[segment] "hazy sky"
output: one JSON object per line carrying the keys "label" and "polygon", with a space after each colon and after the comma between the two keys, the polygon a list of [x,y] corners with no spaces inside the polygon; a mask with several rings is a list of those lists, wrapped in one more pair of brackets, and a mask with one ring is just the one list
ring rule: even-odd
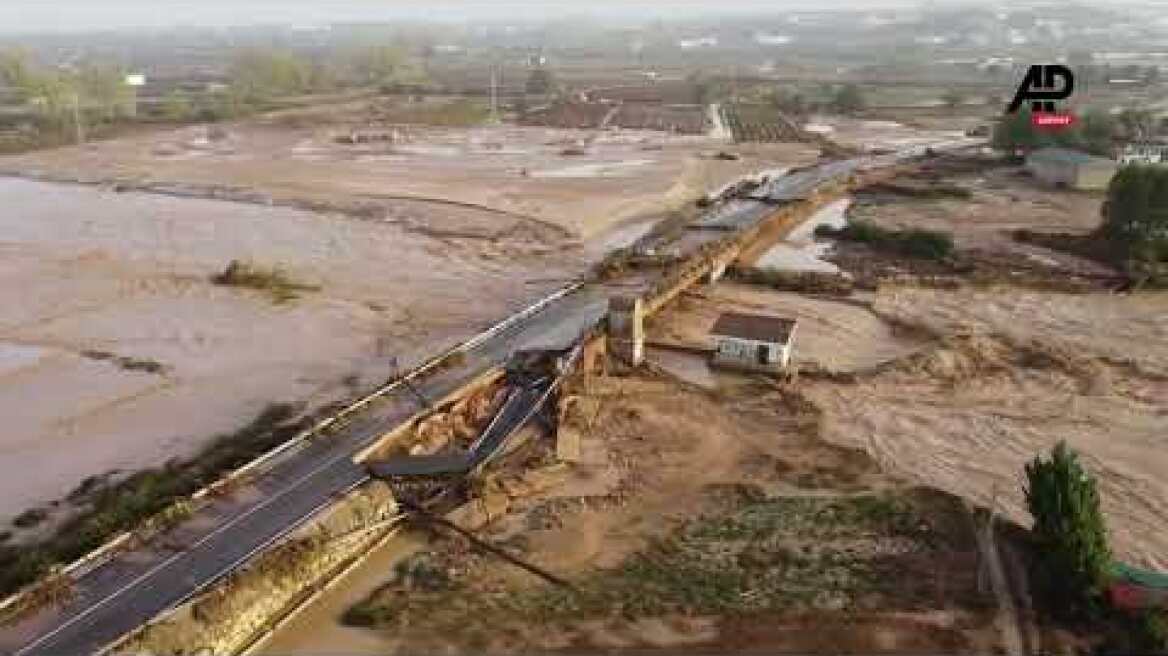
{"label": "hazy sky", "polygon": [[784,7],[817,8],[847,6],[888,6],[906,3],[910,0],[837,0],[825,3],[820,0],[708,0],[701,2],[687,0],[629,1],[603,0],[552,0],[532,1],[510,0],[301,0],[0,0],[0,32],[59,31],[132,26],[286,24],[323,24],[334,22],[415,18],[443,20],[492,17],[505,21],[510,17],[535,19],[582,13],[617,16],[672,16],[714,11],[778,10]]}
{"label": "hazy sky", "polygon": [[[954,0],[744,0],[525,0],[65,0],[0,0],[0,32],[69,31],[90,29],[184,25],[315,24],[351,21],[370,21],[407,18],[446,20],[493,18],[504,20],[511,18],[536,19],[585,13],[601,16],[649,17],[673,17],[703,13],[738,11],[780,11],[785,8],[815,9],[857,7],[880,7],[946,3]],[[964,0],[968,4],[987,4],[1016,5],[1006,0],[992,2]],[[1112,4],[1117,0],[1082,0],[1084,4]],[[1143,4],[1163,6],[1168,0],[1144,0]]]}

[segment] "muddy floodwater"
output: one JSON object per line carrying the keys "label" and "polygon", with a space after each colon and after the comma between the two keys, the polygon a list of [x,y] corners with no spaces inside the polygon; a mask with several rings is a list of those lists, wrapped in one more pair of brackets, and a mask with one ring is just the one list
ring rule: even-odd
{"label": "muddy floodwater", "polygon": [[[113,471],[129,472],[193,454],[217,434],[236,430],[273,402],[326,404],[386,378],[391,356],[404,366],[466,337],[558,286],[576,267],[571,252],[534,253],[527,245],[431,237],[423,232],[428,221],[452,221],[452,210],[414,204],[402,210],[412,221],[363,219],[277,207],[141,193],[118,193],[107,188],[0,177],[0,412],[6,427],[0,438],[0,530],[17,513],[61,499],[86,478]],[[209,279],[236,258],[279,269],[293,281],[310,287],[293,300],[279,303],[262,291],[216,286]]]}
{"label": "muddy floodwater", "polygon": [[318,598],[275,630],[271,636],[259,644],[253,653],[277,655],[362,654],[382,654],[388,652],[393,643],[392,636],[375,630],[345,626],[341,620],[346,610],[366,597],[392,578],[394,566],[404,558],[425,545],[425,535],[404,530],[383,547],[371,553],[368,558],[342,578],[338,580]]}
{"label": "muddy floodwater", "polygon": [[831,248],[830,242],[815,240],[815,230],[820,226],[827,226],[838,230],[846,225],[846,212],[852,201],[848,197],[828,204],[791,232],[785,240],[777,243],[754,262],[755,268],[789,271],[811,271],[831,273],[837,273],[840,269],[832,263],[822,259]]}

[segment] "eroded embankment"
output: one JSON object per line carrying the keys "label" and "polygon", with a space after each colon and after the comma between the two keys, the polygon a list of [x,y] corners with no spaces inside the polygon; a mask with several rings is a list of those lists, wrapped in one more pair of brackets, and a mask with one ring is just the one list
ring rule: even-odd
{"label": "eroded embankment", "polygon": [[[372,551],[392,539],[400,524],[401,515],[389,487],[381,481],[366,480],[313,516],[306,525],[199,594],[119,641],[114,648],[118,652],[149,653],[186,653],[202,651],[219,654],[240,653],[272,631],[279,624],[311,602],[347,570],[359,564]],[[419,414],[385,434],[357,458],[379,452],[432,452],[438,442],[463,441],[476,435],[497,405],[499,370],[491,370],[435,404],[433,410]]]}
{"label": "eroded embankment", "polygon": [[357,558],[392,534],[397,510],[388,487],[377,481],[359,488],[330,507],[308,526],[215,585],[213,589],[144,627],[116,647],[116,652],[167,654],[202,652],[218,654],[237,654],[271,627],[273,622],[314,594]]}

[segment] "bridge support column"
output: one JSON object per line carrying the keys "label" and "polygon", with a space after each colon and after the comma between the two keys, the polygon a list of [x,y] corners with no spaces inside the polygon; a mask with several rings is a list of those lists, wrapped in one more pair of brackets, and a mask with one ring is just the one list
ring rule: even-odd
{"label": "bridge support column", "polygon": [[722,260],[717,260],[712,263],[710,270],[706,275],[705,282],[710,285],[714,284],[724,276],[728,265],[726,261]]}
{"label": "bridge support column", "polygon": [[618,296],[609,299],[608,316],[609,346],[613,354],[628,364],[638,367],[644,360],[644,315],[643,302],[640,297]]}

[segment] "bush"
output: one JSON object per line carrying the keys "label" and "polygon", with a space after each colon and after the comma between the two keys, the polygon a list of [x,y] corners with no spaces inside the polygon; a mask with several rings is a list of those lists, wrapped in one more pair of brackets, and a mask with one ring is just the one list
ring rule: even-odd
{"label": "bush", "polygon": [[248,288],[266,292],[277,305],[296,299],[301,291],[317,291],[319,287],[295,282],[279,268],[268,269],[237,260],[232,260],[222,272],[211,277],[212,282],[217,285]]}
{"label": "bush", "polygon": [[141,471],[114,485],[91,483],[84,485],[91,507],[64,522],[53,535],[34,545],[20,547],[0,547],[0,595],[9,594],[43,576],[51,565],[73,561],[101,546],[118,533],[138,527],[148,518],[158,518],[164,524],[181,520],[189,510],[180,501],[226,472],[238,467],[277,445],[286,441],[312,423],[311,417],[297,417],[298,408],[288,404],[271,404],[247,424],[234,432],[218,436],[206,450],[190,461],[173,461],[160,468]]}
{"label": "bush", "polygon": [[39,524],[48,518],[48,513],[44,509],[38,508],[34,508],[26,510],[15,517],[12,522],[15,527],[22,528],[30,528]]}
{"label": "bush", "polygon": [[1168,250],[1168,169],[1154,166],[1125,166],[1113,177],[1108,190],[1108,197],[1103,209],[1104,218],[1103,231],[1108,237],[1128,246],[1134,255],[1157,258],[1162,258]]}
{"label": "bush", "polygon": [[1111,556],[1094,478],[1080,465],[1077,454],[1061,442],[1053,449],[1050,460],[1045,461],[1039,456],[1025,467],[1027,479],[1025,494],[1028,508],[1034,519],[1033,535],[1039,552],[1034,564],[1035,583],[1061,613],[1074,616],[1099,610]]}
{"label": "bush", "polygon": [[951,254],[954,246],[951,234],[922,229],[890,230],[867,221],[853,219],[842,230],[820,225],[815,231],[816,236],[826,236],[869,244],[874,248],[890,251],[906,256],[928,259],[941,260]]}

